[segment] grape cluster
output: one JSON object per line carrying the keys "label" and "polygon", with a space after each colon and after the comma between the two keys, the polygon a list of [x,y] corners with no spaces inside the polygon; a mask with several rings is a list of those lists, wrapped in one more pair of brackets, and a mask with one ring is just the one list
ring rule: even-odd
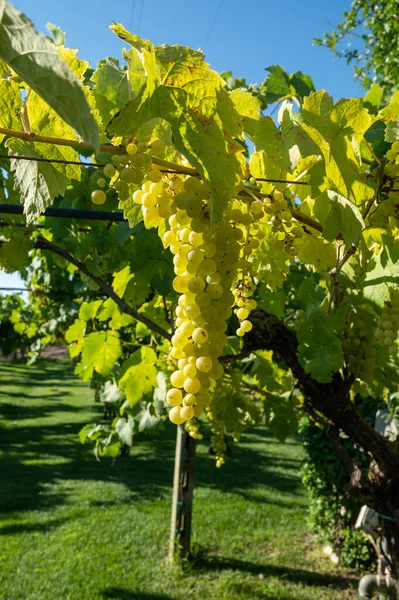
{"label": "grape cluster", "polygon": [[[103,169],[103,176],[97,179],[97,184],[100,188],[104,188],[108,182],[109,188],[113,188],[117,192],[119,201],[124,202],[130,197],[129,184],[133,184],[140,185],[146,177],[146,192],[148,192],[152,183],[156,184],[160,182],[162,178],[162,172],[153,166],[152,161],[151,152],[158,155],[163,155],[165,151],[165,143],[161,140],[154,140],[150,145],[145,142],[131,142],[126,145],[125,154],[116,154],[112,156],[111,162],[105,165]],[[92,192],[91,196],[92,202],[98,205],[104,204],[106,200],[106,192],[102,189],[97,189]]]}
{"label": "grape cluster", "polygon": [[282,250],[290,256],[298,256],[299,250],[295,240],[303,238],[304,234],[304,230],[293,218],[286,199],[281,191],[275,190],[268,203],[265,204],[264,209],[265,213],[270,217],[271,229],[274,233],[278,233],[279,237],[275,242],[275,249]]}
{"label": "grape cluster", "polygon": [[369,332],[365,323],[361,316],[354,312],[351,317],[351,322],[349,327],[346,331],[346,336],[343,342],[344,351],[347,358],[348,364],[350,371],[359,377],[362,381],[369,381],[372,377],[376,362],[376,353],[375,349],[371,343]]}
{"label": "grape cluster", "polygon": [[386,302],[380,317],[377,328],[375,331],[375,338],[379,343],[388,347],[390,354],[395,355],[398,353],[398,347],[396,343],[399,331],[399,289],[390,288],[390,299]]}
{"label": "grape cluster", "polygon": [[399,142],[397,141],[392,144],[391,148],[387,151],[386,156],[387,160],[389,161],[393,161],[398,162],[399,158]]}

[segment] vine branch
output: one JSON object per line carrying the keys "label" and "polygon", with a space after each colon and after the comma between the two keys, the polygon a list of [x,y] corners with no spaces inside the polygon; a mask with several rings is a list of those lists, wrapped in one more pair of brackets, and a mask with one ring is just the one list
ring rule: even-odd
{"label": "vine branch", "polygon": [[90,272],[87,268],[85,264],[75,258],[67,251],[52,242],[47,240],[40,235],[35,241],[35,249],[48,250],[60,256],[78,268],[83,273],[98,285],[104,294],[113,300],[122,312],[131,316],[136,320],[147,326],[150,330],[166,339],[171,340],[170,333],[134,309],[119,296],[115,292],[104,280]]}

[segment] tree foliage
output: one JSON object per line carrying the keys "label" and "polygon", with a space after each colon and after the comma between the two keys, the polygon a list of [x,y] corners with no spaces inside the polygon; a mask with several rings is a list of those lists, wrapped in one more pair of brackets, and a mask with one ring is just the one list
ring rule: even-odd
{"label": "tree foliage", "polygon": [[399,19],[398,4],[396,0],[381,0],[376,2],[371,0],[354,0],[349,11],[345,12],[342,21],[329,33],[325,33],[322,38],[315,39],[315,44],[329,48],[335,55],[346,60],[348,64],[352,64],[355,72],[355,76],[363,87],[367,89],[374,83],[379,84],[387,97],[399,88],[399,50],[398,46],[399,26]]}

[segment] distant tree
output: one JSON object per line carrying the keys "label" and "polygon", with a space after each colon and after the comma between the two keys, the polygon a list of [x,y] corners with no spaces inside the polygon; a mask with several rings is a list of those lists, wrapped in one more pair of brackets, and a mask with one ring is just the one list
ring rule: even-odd
{"label": "distant tree", "polygon": [[356,78],[364,88],[369,88],[372,83],[378,83],[382,88],[386,97],[399,88],[399,5],[398,0],[354,0],[349,11],[344,13],[342,21],[329,33],[325,33],[322,38],[317,38],[313,41],[318,45],[328,47],[336,56],[346,59],[347,63],[353,65]]}

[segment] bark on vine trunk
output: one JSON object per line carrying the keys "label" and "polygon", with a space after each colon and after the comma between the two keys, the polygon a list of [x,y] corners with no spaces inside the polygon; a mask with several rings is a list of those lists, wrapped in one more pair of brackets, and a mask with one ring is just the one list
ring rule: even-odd
{"label": "bark on vine trunk", "polygon": [[[382,521],[386,535],[392,560],[392,575],[399,580],[399,523],[396,519],[396,510],[399,515],[399,442],[386,439],[363,419],[350,399],[349,393],[354,377],[349,375],[346,379],[339,373],[335,373],[330,383],[319,383],[305,372],[298,359],[298,342],[294,333],[288,330],[277,317],[261,310],[255,310],[250,317],[254,325],[253,330],[246,336],[245,349],[247,353],[260,349],[272,350],[277,359],[284,362],[291,370],[298,383],[305,400],[304,409],[311,415],[321,415],[327,425],[339,428],[356,444],[361,447],[369,458],[368,472],[360,478],[360,484],[365,494],[365,502],[383,516]],[[352,478],[359,483],[359,476]],[[344,461],[347,468],[349,461]]]}

